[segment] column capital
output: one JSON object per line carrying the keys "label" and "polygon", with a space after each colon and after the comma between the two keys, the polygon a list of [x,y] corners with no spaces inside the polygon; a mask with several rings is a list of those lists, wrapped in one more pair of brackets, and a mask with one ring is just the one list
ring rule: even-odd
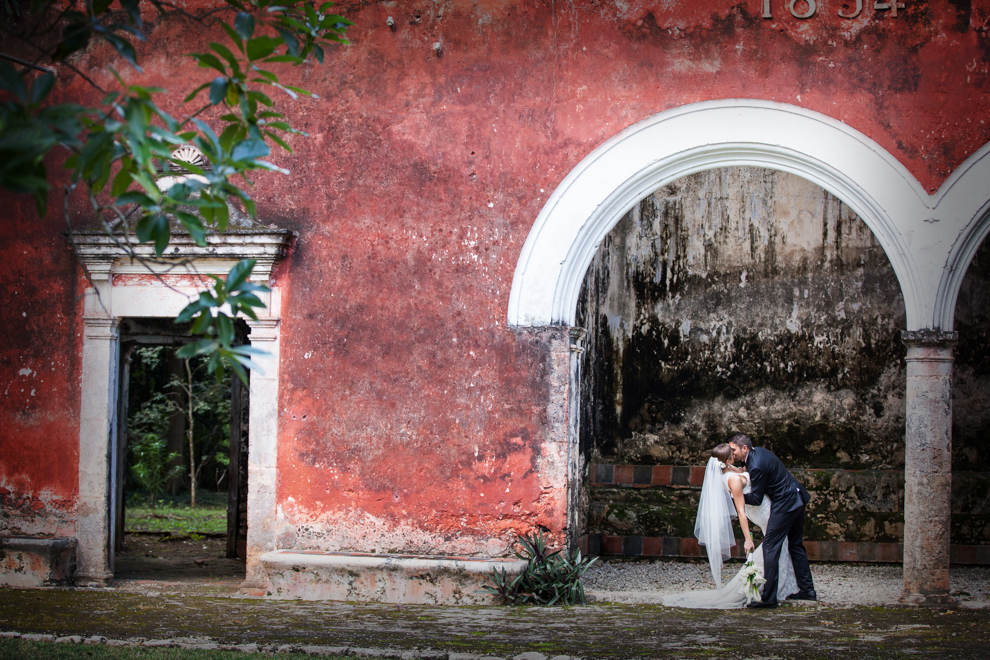
{"label": "column capital", "polygon": [[250,329],[249,338],[253,343],[260,341],[273,341],[278,339],[280,319],[261,318],[257,320],[246,319],[246,322]]}
{"label": "column capital", "polygon": [[911,348],[918,347],[951,349],[958,342],[958,332],[954,331],[947,331],[926,329],[924,330],[902,330],[901,335],[902,343]]}
{"label": "column capital", "polygon": [[83,316],[84,331],[86,339],[94,339],[115,340],[118,336],[118,327],[120,319],[116,317],[104,316]]}
{"label": "column capital", "polygon": [[102,256],[97,258],[86,258],[82,260],[94,284],[108,282],[116,259],[112,256]]}

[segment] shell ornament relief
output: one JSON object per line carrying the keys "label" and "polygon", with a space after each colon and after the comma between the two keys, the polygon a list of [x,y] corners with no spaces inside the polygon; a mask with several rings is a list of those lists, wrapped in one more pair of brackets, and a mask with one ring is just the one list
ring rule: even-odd
{"label": "shell ornament relief", "polygon": [[[172,159],[188,163],[202,169],[209,169],[209,162],[201,151],[197,147],[187,144],[179,147],[172,151],[171,155]],[[173,172],[179,172],[188,171],[179,164],[170,161],[169,166],[169,170]]]}

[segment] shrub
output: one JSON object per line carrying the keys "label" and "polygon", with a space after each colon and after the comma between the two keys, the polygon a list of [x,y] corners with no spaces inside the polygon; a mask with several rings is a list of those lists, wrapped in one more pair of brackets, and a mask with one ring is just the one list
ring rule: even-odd
{"label": "shrub", "polygon": [[176,453],[167,453],[165,440],[156,434],[148,432],[133,449],[135,461],[131,468],[132,473],[137,480],[148,493],[150,507],[155,508],[158,497],[166,481],[181,473],[182,467],[168,465],[176,457]]}
{"label": "shrub", "polygon": [[548,551],[546,534],[540,532],[519,537],[517,543],[523,550],[514,552],[516,556],[527,561],[526,569],[514,579],[507,576],[505,569],[494,568],[490,577],[495,586],[485,586],[481,589],[499,597],[506,605],[535,605],[544,606],[585,604],[585,595],[581,577],[598,558],[583,558],[580,551],[576,549],[567,554],[560,550]]}

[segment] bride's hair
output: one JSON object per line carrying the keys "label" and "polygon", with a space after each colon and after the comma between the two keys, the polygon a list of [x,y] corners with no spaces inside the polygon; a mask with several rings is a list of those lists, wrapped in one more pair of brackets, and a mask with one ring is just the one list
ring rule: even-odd
{"label": "bride's hair", "polygon": [[728,443],[721,443],[711,450],[711,456],[723,463],[729,464],[732,458],[732,450]]}

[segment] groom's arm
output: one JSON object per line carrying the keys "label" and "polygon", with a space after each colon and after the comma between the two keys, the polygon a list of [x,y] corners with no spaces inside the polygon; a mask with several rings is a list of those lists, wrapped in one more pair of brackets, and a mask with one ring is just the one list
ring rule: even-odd
{"label": "groom's arm", "polygon": [[763,499],[766,487],[766,481],[763,468],[758,465],[750,466],[749,472],[750,476],[751,492],[744,495],[745,502],[750,505],[759,506]]}

